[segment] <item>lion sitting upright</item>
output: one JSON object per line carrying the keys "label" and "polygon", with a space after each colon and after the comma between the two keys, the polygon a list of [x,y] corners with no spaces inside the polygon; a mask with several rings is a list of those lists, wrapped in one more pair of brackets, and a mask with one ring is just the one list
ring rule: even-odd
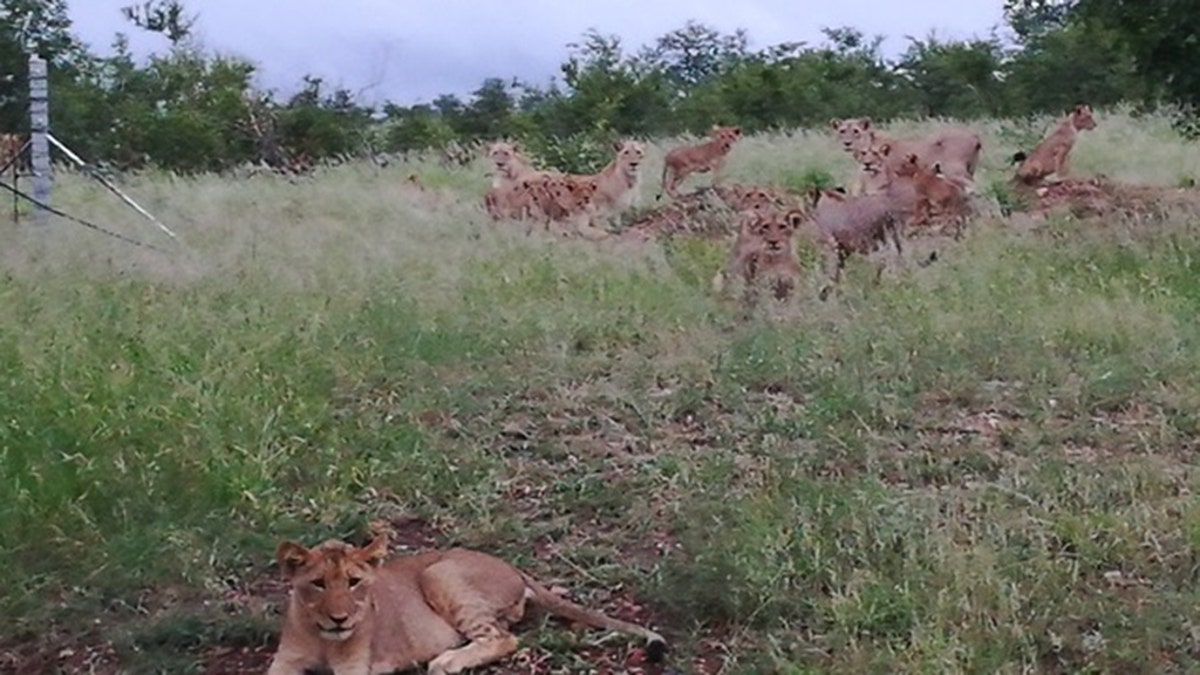
{"label": "lion sitting upright", "polygon": [[1097,125],[1093,116],[1092,108],[1088,105],[1077,105],[1066,117],[1028,156],[1021,152],[1016,153],[1012,160],[1021,163],[1016,174],[1016,180],[1020,183],[1031,186],[1037,185],[1053,174],[1060,180],[1066,177],[1069,171],[1069,157],[1080,131],[1095,129]]}
{"label": "lion sitting upright", "polygon": [[740,279],[744,282],[745,301],[748,306],[756,305],[760,287],[768,287],[776,300],[785,300],[790,298],[801,277],[802,272],[793,246],[793,237],[805,221],[805,216],[801,211],[794,209],[784,213],[777,209],[745,212],[738,235],[733,245],[727,269],[713,279],[714,291],[722,291],[726,280]]}
{"label": "lion sitting upright", "polygon": [[493,556],[460,548],[399,557],[387,562],[387,538],[380,536],[362,549],[333,539],[311,549],[290,541],[279,544],[276,558],[291,587],[279,646],[267,675],[298,675],[321,668],[336,675],[379,675],[426,664],[431,675],[445,675],[495,662],[517,651],[518,642],[508,628],[523,617],[527,600],[569,620],[595,627],[623,632],[647,639],[647,656],[658,661],[665,651],[665,640],[654,631],[584,608],[558,596],[521,571]]}

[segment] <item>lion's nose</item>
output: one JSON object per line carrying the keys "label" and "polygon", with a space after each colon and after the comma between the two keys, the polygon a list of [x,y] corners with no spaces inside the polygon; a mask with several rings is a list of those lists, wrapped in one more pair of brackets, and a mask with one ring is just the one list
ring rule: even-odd
{"label": "lion's nose", "polygon": [[331,614],[329,617],[335,624],[339,625],[343,624],[350,619],[349,614]]}

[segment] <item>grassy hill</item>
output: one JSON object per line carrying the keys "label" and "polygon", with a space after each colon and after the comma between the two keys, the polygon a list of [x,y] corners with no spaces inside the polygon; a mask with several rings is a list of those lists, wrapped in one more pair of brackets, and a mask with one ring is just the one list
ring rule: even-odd
{"label": "grassy hill", "polygon": [[[875,288],[867,265],[853,264],[840,297],[821,304],[815,268],[793,304],[746,320],[707,288],[725,249],[707,241],[647,245],[554,240],[488,221],[481,209],[486,163],[456,171],[421,159],[387,168],[348,164],[307,179],[129,176],[127,188],[188,244],[172,255],[137,249],[59,220],[49,228],[0,226],[0,669],[46,672],[234,672],[237,663],[261,669],[277,630],[281,588],[271,564],[278,539],[363,538],[369,521],[391,522],[401,544],[466,544],[501,554],[596,606],[653,623],[673,641],[673,663],[686,672],[1157,672],[1187,669],[1195,652],[1200,512],[1193,461],[1200,418],[1200,228],[1184,212],[1162,220],[980,219],[962,243],[938,242],[939,263],[889,271]],[[1080,137],[1074,172],[1170,187],[1200,176],[1200,148],[1173,135],[1165,118],[1099,113],[1099,129]],[[750,137],[732,152],[729,181],[785,185],[816,169],[848,181],[853,165],[825,132]],[[576,672],[624,661],[629,645],[555,625],[526,636],[511,672]],[[160,245],[163,237],[96,185],[66,174],[54,195],[61,208]],[[985,213],[994,214],[1013,150],[1031,147],[1050,120],[983,123]],[[655,143],[645,169],[656,178],[664,147]],[[412,171],[432,189],[419,193],[403,180]]]}

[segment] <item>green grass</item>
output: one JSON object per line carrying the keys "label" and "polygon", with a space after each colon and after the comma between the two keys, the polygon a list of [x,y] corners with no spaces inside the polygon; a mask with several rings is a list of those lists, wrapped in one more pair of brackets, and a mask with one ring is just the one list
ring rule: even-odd
{"label": "green grass", "polygon": [[[381,170],[358,164],[325,171],[314,180],[126,177],[126,188],[179,233],[189,247],[173,257],[137,250],[60,221],[45,230],[5,225],[0,271],[0,636],[113,642],[129,672],[152,672],[155,663],[198,669],[207,645],[261,645],[277,616],[237,602],[222,613],[199,609],[231,587],[270,577],[271,555],[279,538],[363,537],[367,520],[408,515],[437,523],[449,539],[506,556],[601,603],[620,584],[650,610],[683,664],[696,652],[723,653],[730,672],[1158,672],[1191,667],[1200,512],[1191,460],[1200,419],[1200,231],[1184,216],[1156,223],[980,220],[961,244],[939,244],[941,263],[889,271],[875,288],[865,266],[853,265],[839,298],[819,303],[815,268],[792,306],[747,321],[708,288],[725,250],[682,238],[661,247],[545,240],[487,220],[478,204],[486,184],[483,161],[456,173],[423,161]],[[1200,150],[1170,135],[1168,120],[1117,112],[1079,139],[1075,172],[1167,186],[1200,172]],[[853,165],[826,134],[748,138],[731,155],[729,180],[752,183],[848,181]],[[61,176],[55,203],[127,233],[163,244],[163,237],[95,185]],[[1036,128],[988,122],[980,185],[1001,186],[1010,154],[1050,122]],[[412,171],[438,190],[422,196],[403,185]],[[574,641],[547,637],[529,643],[569,653]],[[653,176],[664,147],[651,145],[647,171]],[[996,186],[986,196],[996,208],[1008,194]]]}

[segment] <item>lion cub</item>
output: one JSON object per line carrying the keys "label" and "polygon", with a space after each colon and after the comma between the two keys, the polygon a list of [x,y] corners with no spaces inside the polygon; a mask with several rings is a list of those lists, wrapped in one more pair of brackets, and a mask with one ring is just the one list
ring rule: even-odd
{"label": "lion cub", "polygon": [[1090,105],[1082,104],[1076,106],[1044,140],[1027,156],[1022,152],[1015,153],[1013,162],[1021,162],[1016,174],[1016,180],[1028,186],[1037,185],[1053,174],[1060,180],[1066,177],[1069,170],[1069,157],[1080,131],[1095,129],[1097,125]]}
{"label": "lion cub", "polygon": [[[834,285],[840,282],[841,274],[849,257],[856,254],[866,257],[886,248],[889,241],[893,244],[897,259],[903,254],[900,234],[907,211],[896,204],[895,199],[884,193],[861,196],[849,196],[830,190],[818,190],[813,194],[814,206],[813,218],[817,227],[816,239],[825,252],[825,269],[830,281],[819,293],[820,300],[826,300]],[[880,280],[886,261],[876,260],[876,280]]]}
{"label": "lion cub", "polygon": [[[668,152],[665,157],[662,175],[662,191],[674,198],[679,198],[677,190],[679,184],[687,177],[696,173],[712,173],[712,185],[718,185],[720,178],[720,173],[733,146],[742,136],[741,126],[723,127],[714,125],[709,134],[710,140],[700,145],[679,147]],[[661,191],[658,198],[662,196]]]}
{"label": "lion cub", "polygon": [[910,153],[896,169],[895,176],[911,181],[916,194],[916,201],[914,211],[908,221],[908,225],[929,225],[934,212],[950,216],[955,228],[954,235],[955,239],[961,239],[962,233],[969,207],[964,187],[940,173],[940,165],[935,163],[930,169],[922,166],[917,156]]}
{"label": "lion cub", "polygon": [[380,536],[362,549],[333,539],[311,549],[290,541],[279,544],[276,558],[291,587],[280,642],[267,675],[299,675],[317,669],[331,670],[334,675],[376,675],[409,669],[427,662],[430,675],[447,675],[495,662],[517,651],[518,641],[508,628],[523,617],[527,600],[569,620],[600,628],[619,631],[647,639],[647,658],[660,661],[666,649],[664,638],[648,629],[589,610],[558,596],[521,571],[493,556],[460,548],[399,557],[387,562],[387,538]]}
{"label": "lion cub", "polygon": [[[860,164],[864,164],[863,155],[872,148],[885,144],[893,149],[892,156],[883,158],[889,168],[894,168],[906,154],[916,154],[926,168],[937,162],[946,174],[961,180],[965,184],[973,184],[974,176],[982,150],[982,140],[978,133],[966,128],[954,126],[940,128],[922,138],[914,139],[894,139],[881,134],[873,125],[869,117],[849,119],[833,119],[830,123],[844,150],[852,155]],[[870,172],[864,167],[864,174],[878,176],[878,171]]]}
{"label": "lion cub", "polygon": [[745,286],[745,299],[748,306],[756,303],[760,286],[767,286],[775,299],[786,300],[791,296],[801,276],[801,270],[793,245],[793,237],[805,221],[805,215],[799,210],[791,210],[785,213],[764,210],[748,212],[744,215],[738,235],[733,245],[726,273],[717,275],[713,282],[714,290],[723,290],[725,279],[741,278]]}

